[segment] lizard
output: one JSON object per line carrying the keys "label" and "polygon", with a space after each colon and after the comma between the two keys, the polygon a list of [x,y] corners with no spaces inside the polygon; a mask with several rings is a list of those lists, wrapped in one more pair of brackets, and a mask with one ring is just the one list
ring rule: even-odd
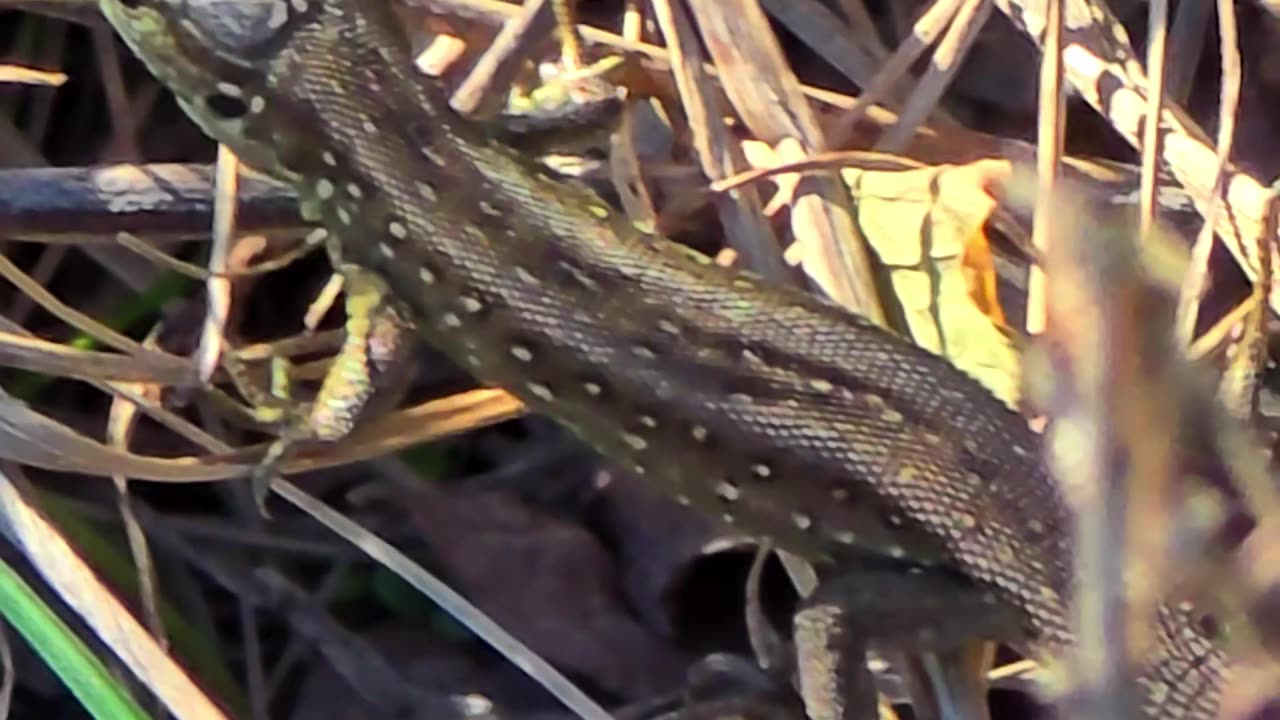
{"label": "lizard", "polygon": [[[390,0],[99,0],[107,19],[198,125],[252,166],[294,185],[305,217],[319,221],[346,259],[374,273],[406,307],[420,333],[481,381],[502,387],[674,497],[833,571],[871,561],[950,572],[974,585],[985,602],[1016,619],[1015,647],[1037,658],[1058,658],[1071,651],[1072,514],[1040,457],[1040,441],[1021,417],[948,362],[819,297],[720,266],[632,223],[581,184],[554,179],[449,109],[441,84],[416,72]],[[1159,608],[1154,643],[1136,663],[1134,686],[1143,717],[1206,720],[1215,716],[1227,667],[1223,651],[1202,631],[1193,607],[1165,604]]]}

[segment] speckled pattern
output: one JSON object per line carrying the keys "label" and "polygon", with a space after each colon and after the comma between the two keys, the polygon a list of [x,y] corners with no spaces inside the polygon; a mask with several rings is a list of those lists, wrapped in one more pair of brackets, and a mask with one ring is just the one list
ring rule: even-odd
{"label": "speckled pattern", "polygon": [[[583,187],[552,180],[448,110],[442,90],[415,71],[388,4],[381,0],[239,0],[235,16],[204,25],[178,0],[132,0],[133,9],[102,0],[112,22],[202,127],[252,164],[296,184],[307,212],[340,238],[345,258],[375,270],[410,309],[421,333],[480,379],[507,389],[568,427],[604,454],[658,484],[678,499],[813,559],[838,567],[843,555],[871,553],[958,570],[990,590],[991,601],[1018,614],[1027,632],[1020,645],[1036,654],[1056,654],[1072,642],[1067,611],[1071,586],[1071,512],[1041,463],[1038,438],[1019,417],[952,365],[820,299],[728,271],[635,227]],[[1191,611],[1166,608],[1140,680],[1147,718],[1212,718],[1224,673],[1222,654],[1200,634]]]}

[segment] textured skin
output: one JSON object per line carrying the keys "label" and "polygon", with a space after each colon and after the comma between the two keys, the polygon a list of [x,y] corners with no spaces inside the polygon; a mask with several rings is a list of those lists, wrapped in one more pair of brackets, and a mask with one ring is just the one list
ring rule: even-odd
{"label": "textured skin", "polygon": [[[992,602],[1017,613],[1025,632],[1018,645],[1038,655],[1058,654],[1070,644],[1071,515],[1041,462],[1038,438],[1021,419],[954,366],[822,300],[716,267],[677,246],[646,234],[579,185],[554,181],[448,110],[442,88],[417,74],[387,0],[229,0],[202,2],[101,0],[113,24],[202,127],[254,166],[295,183],[306,209],[339,237],[346,260],[372,268],[409,307],[422,334],[482,380],[505,388],[676,497],[810,558],[835,565],[867,554],[956,570],[990,590]],[[1164,607],[1158,639],[1141,670],[1138,686],[1146,717],[1208,719],[1215,715],[1224,670],[1222,654],[1201,635],[1191,613]],[[216,15],[217,29],[195,32]]]}

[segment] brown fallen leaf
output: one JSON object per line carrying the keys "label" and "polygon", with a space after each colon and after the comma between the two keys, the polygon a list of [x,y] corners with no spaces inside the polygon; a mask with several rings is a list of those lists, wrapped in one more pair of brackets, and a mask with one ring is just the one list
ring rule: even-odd
{"label": "brown fallen leaf", "polygon": [[541,656],[562,669],[582,677],[627,701],[677,687],[684,672],[683,658],[642,625],[627,611],[616,589],[615,568],[605,549],[589,531],[548,514],[541,514],[508,495],[496,493],[435,493],[406,499],[411,519],[429,542],[453,584],[496,621]]}

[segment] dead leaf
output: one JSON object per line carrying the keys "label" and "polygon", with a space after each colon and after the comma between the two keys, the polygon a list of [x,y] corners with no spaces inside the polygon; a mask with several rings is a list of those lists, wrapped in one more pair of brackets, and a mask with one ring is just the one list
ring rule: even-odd
{"label": "dead leaf", "polygon": [[993,178],[1007,174],[1007,162],[986,160],[960,166],[941,166],[897,171],[848,169],[841,171],[855,199],[858,225],[886,269],[898,303],[914,342],[943,356],[979,380],[998,397],[1013,406],[1019,400],[1020,374],[1017,349],[1003,330],[1003,315],[995,295],[995,272],[983,232],[984,224],[998,203],[986,190]]}
{"label": "dead leaf", "polygon": [[437,554],[452,583],[497,622],[547,660],[629,701],[675,687],[683,675],[683,659],[628,613],[616,589],[615,569],[606,551],[589,531],[533,510],[508,495],[493,493],[471,494],[437,494],[410,502],[410,516]]}

